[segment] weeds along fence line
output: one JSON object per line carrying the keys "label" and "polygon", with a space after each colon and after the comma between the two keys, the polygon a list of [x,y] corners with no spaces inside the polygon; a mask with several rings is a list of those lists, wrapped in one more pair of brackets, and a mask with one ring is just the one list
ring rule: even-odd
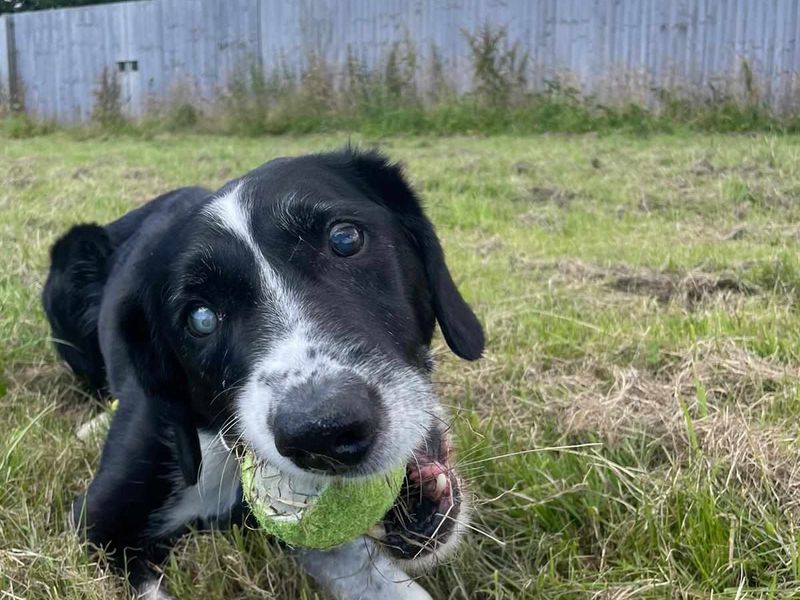
{"label": "weeds along fence line", "polygon": [[582,130],[621,125],[662,128],[677,120],[712,129],[797,128],[800,105],[800,17],[795,0],[756,2],[749,0],[591,0],[583,3],[548,0],[492,0],[381,2],[353,0],[226,0],[146,0],[132,2],[0,16],[0,106],[13,107],[36,120],[69,124],[92,122],[111,130],[132,123],[177,129],[196,128],[251,134],[349,127],[383,131],[489,131]]}

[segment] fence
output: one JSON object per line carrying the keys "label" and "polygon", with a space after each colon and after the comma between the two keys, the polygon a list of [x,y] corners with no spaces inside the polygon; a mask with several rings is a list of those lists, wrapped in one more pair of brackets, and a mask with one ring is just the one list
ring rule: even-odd
{"label": "fence", "polygon": [[212,100],[235,72],[255,65],[267,74],[279,68],[299,73],[312,53],[341,69],[352,56],[368,67],[379,67],[393,43],[413,43],[421,63],[429,59],[434,47],[452,84],[461,90],[469,89],[472,69],[465,31],[474,31],[486,24],[507,28],[508,39],[529,54],[529,85],[538,90],[557,79],[603,101],[626,100],[648,102],[656,89],[679,89],[684,93],[707,97],[741,92],[743,62],[751,72],[761,100],[777,111],[795,110],[800,104],[800,22],[797,0],[295,0],[146,0],[132,2],[0,16],[0,88],[7,97],[16,96],[32,114],[65,122],[83,121],[90,117],[98,78],[104,67],[117,70],[125,111],[135,117],[146,111],[151,100],[165,97],[176,86],[188,87],[196,101]]}

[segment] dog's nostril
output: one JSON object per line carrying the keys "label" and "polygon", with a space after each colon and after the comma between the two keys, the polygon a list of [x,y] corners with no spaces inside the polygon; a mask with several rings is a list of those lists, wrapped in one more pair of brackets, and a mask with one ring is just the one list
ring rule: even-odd
{"label": "dog's nostril", "polygon": [[345,451],[349,447],[358,445],[364,443],[366,437],[364,433],[360,431],[357,432],[353,431],[348,431],[341,434],[335,439],[335,447],[343,449]]}
{"label": "dog's nostril", "polygon": [[350,422],[345,424],[313,422],[289,422],[285,419],[276,419],[275,443],[279,453],[291,460],[301,468],[337,472],[355,466],[363,460],[371,448],[374,436],[370,433],[366,423],[359,423],[354,426]]}
{"label": "dog's nostril", "polygon": [[372,444],[373,438],[366,428],[358,428],[357,432],[353,430],[344,432],[337,437],[334,443],[333,448],[334,453],[344,462],[350,462],[357,463],[365,456]]}

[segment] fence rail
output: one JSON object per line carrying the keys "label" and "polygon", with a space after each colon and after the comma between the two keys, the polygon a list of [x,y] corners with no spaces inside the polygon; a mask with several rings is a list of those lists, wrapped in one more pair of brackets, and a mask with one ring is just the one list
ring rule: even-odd
{"label": "fence rail", "polygon": [[452,84],[462,91],[470,87],[472,66],[465,31],[475,31],[485,24],[506,28],[509,40],[529,55],[529,85],[538,90],[557,79],[603,101],[651,101],[655,90],[664,89],[705,97],[748,93],[742,68],[750,69],[760,100],[778,112],[796,111],[800,105],[800,1],[794,0],[381,0],[144,0],[131,2],[0,16],[0,95],[18,97],[30,113],[64,122],[84,121],[90,117],[98,78],[104,67],[117,70],[125,111],[135,117],[143,114],[152,100],[166,97],[178,85],[189,87],[196,100],[212,100],[235,72],[255,65],[267,74],[279,68],[299,73],[312,52],[334,67],[343,68],[352,55],[367,67],[379,67],[394,43],[412,43],[423,64],[435,49]]}

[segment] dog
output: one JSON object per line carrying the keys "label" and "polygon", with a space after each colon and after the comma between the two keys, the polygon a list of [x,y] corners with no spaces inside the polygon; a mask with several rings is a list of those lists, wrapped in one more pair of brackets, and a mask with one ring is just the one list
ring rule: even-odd
{"label": "dog", "polygon": [[70,520],[91,546],[102,549],[142,599],[170,598],[157,574],[175,540],[189,531],[252,523],[243,495],[235,452],[242,447],[291,476],[322,481],[379,474],[406,465],[406,476],[398,502],[378,525],[356,541],[329,551],[288,549],[330,597],[341,599],[431,598],[408,574],[436,563],[456,546],[468,516],[466,495],[452,465],[446,413],[432,389],[431,339],[437,322],[450,349],[462,359],[477,360],[484,350],[484,330],[452,280],[436,233],[400,167],[378,152],[348,147],[339,151],[272,160],[214,192],[198,187],[170,191],[105,226],[79,223],[54,243],[42,299],[58,354],[95,395],[118,398],[96,475],[74,504]]}

